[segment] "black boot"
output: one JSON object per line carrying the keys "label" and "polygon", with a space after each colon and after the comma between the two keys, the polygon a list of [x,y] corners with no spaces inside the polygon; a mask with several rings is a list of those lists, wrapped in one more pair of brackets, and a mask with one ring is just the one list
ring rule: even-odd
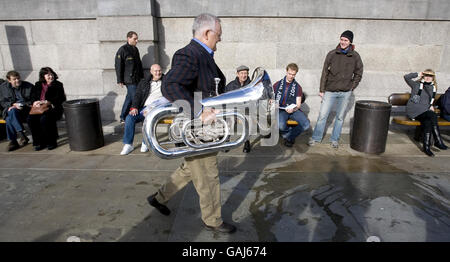
{"label": "black boot", "polygon": [[159,212],[166,216],[170,215],[171,212],[169,208],[166,206],[158,202],[155,197],[156,197],[157,193],[155,193],[147,198],[148,203],[152,206],[156,208]]}
{"label": "black boot", "polygon": [[443,150],[447,150],[448,148],[443,142],[443,140],[442,140],[438,126],[433,126],[432,133],[433,133],[434,141],[434,145],[438,148]]}
{"label": "black boot", "polygon": [[423,149],[424,153],[431,157],[434,157],[434,155],[431,151],[430,149],[431,139],[431,133],[427,132],[425,132],[423,138]]}
{"label": "black boot", "polygon": [[243,152],[248,153],[251,151],[251,148],[249,140],[247,140],[244,145]]}

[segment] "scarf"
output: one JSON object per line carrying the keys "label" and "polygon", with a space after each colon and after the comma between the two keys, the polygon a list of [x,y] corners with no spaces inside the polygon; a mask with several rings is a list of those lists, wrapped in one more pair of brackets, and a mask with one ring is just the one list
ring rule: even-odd
{"label": "scarf", "polygon": [[[277,91],[276,99],[278,103],[280,106],[284,106],[286,105],[287,97],[288,90],[284,90],[284,86],[286,82],[286,77],[284,77],[280,82],[280,84]],[[290,86],[290,89],[289,96],[295,97],[296,93],[296,83],[295,79],[294,79]],[[281,97],[283,97],[283,100],[281,100]]]}
{"label": "scarf", "polygon": [[50,85],[46,83],[42,83],[42,90],[40,95],[40,99],[41,101],[46,100],[45,98],[46,92],[47,92]]}
{"label": "scarf", "polygon": [[[437,90],[433,82],[430,83],[430,84],[433,88],[433,93],[431,98],[430,105],[433,105],[435,97]],[[417,96],[420,97],[423,89],[424,83],[425,83],[423,79],[422,79],[420,83],[419,92],[418,90]]]}
{"label": "scarf", "polygon": [[345,49],[340,48],[340,50],[343,54],[347,54],[351,47],[351,45],[350,45]]}

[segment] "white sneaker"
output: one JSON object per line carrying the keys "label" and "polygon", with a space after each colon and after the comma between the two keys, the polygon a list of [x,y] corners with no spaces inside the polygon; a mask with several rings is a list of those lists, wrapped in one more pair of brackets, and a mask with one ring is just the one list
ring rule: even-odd
{"label": "white sneaker", "polygon": [[311,138],[310,138],[308,142],[308,146],[314,146],[317,142]]}
{"label": "white sneaker", "polygon": [[120,154],[121,155],[127,155],[134,150],[134,147],[133,146],[129,144],[125,144]]}
{"label": "white sneaker", "polygon": [[337,141],[331,141],[331,146],[336,149],[338,149],[339,145]]}
{"label": "white sneaker", "polygon": [[149,151],[149,149],[143,141],[141,147],[140,152],[144,153]]}

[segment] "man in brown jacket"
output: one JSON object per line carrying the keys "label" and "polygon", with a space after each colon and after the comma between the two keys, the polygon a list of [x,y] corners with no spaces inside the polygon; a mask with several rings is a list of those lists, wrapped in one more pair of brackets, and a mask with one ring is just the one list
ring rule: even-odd
{"label": "man in brown jacket", "polygon": [[336,115],[335,122],[330,141],[333,148],[338,148],[338,142],[344,121],[346,108],[349,102],[352,91],[356,88],[361,80],[363,72],[363,64],[359,54],[354,50],[353,39],[353,33],[348,30],[341,34],[340,42],[336,49],[331,50],[326,57],[323,68],[320,84],[320,90],[319,94],[322,99],[319,116],[311,138],[310,139],[308,145],[312,146],[317,142],[322,140],[325,127],[329,113],[336,103]]}

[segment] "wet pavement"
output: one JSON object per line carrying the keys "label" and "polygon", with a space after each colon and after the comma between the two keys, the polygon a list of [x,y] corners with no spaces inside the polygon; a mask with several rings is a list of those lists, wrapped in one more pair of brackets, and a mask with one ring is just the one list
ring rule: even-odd
{"label": "wet pavement", "polygon": [[[228,242],[247,241],[310,242],[364,242],[373,235],[385,242],[408,241],[421,242],[450,241],[450,150],[444,151],[435,150],[436,157],[431,158],[422,153],[419,144],[412,140],[413,130],[390,130],[385,153],[378,155],[362,153],[349,148],[349,134],[342,134],[340,149],[333,149],[326,141],[313,147],[307,147],[308,133],[302,134],[293,148],[287,148],[280,143],[272,147],[261,147],[258,140],[253,141],[253,150],[248,154],[243,153],[241,148],[218,154],[221,186],[223,219],[238,226],[236,234],[226,235],[211,233],[202,227],[197,193],[191,183],[180,192],[167,204],[173,213],[167,218],[146,203],[146,197],[155,191],[183,160],[162,160],[149,153],[140,153],[141,133],[136,134],[134,151],[129,156],[120,156],[122,133],[105,133],[105,147],[85,152],[71,151],[64,130],[60,131],[59,146],[56,150],[35,152],[30,144],[14,152],[5,152],[7,141],[0,141],[0,241],[53,241],[64,242],[73,235],[84,242],[111,241],[223,241]],[[445,143],[450,144],[449,129],[442,131]]]}

